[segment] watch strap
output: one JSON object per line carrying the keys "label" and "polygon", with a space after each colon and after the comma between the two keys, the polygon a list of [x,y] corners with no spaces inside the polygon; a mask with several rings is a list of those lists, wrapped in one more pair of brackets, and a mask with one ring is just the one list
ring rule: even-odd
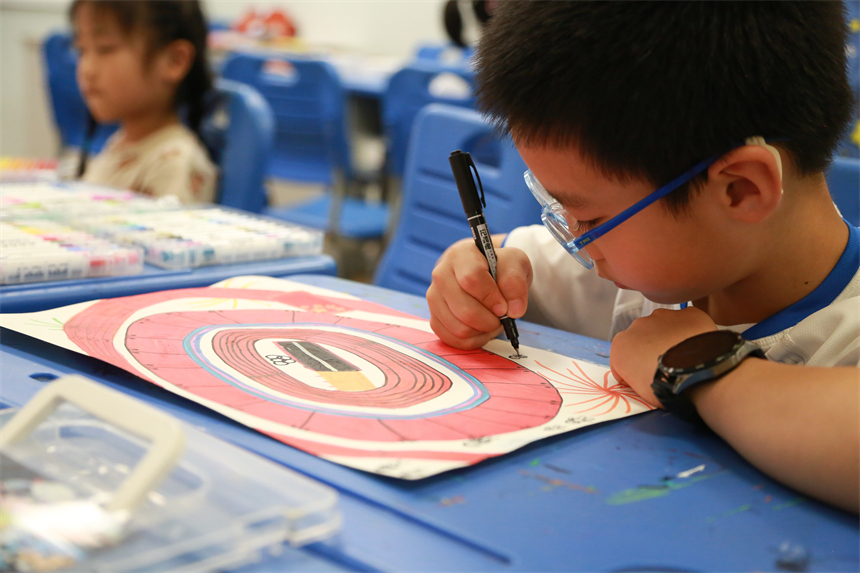
{"label": "watch strap", "polygon": [[688,392],[683,392],[679,394],[675,394],[672,390],[673,385],[662,370],[658,368],[652,388],[655,395],[666,410],[693,424],[700,425],[705,425],[704,421],[701,417],[695,405],[690,398]]}
{"label": "watch strap", "polygon": [[674,393],[675,381],[663,369],[658,367],[652,385],[652,389],[655,395],[666,410],[675,414],[687,421],[694,424],[705,425],[695,405],[690,398],[689,390],[700,384],[717,380],[734,369],[747,358],[752,357],[766,359],[764,351],[757,345],[749,341],[744,341],[743,346],[737,351],[736,360],[730,367],[710,377],[704,376],[700,377],[693,383],[685,386],[679,393]]}

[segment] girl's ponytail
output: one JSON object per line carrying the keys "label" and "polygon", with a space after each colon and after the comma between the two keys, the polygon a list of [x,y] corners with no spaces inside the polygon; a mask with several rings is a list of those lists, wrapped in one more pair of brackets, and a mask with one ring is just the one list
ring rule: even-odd
{"label": "girl's ponytail", "polygon": [[205,103],[208,92],[212,89],[213,83],[211,73],[208,65],[207,48],[207,38],[208,28],[199,3],[180,0],[181,21],[180,26],[180,37],[191,42],[195,51],[194,60],[186,76],[181,83],[177,92],[176,105],[180,108],[184,105],[186,109],[186,119],[190,128],[199,136],[199,128],[205,112]]}
{"label": "girl's ponytail", "polygon": [[187,123],[192,130],[199,135],[200,125],[206,110],[205,102],[207,94],[212,87],[212,80],[208,70],[204,69],[195,69],[201,66],[194,66],[191,68],[186,79],[187,82],[185,102],[187,106]]}

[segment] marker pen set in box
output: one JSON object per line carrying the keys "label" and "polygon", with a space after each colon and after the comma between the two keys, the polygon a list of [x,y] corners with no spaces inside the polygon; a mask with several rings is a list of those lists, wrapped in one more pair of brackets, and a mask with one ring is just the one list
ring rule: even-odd
{"label": "marker pen set in box", "polygon": [[28,183],[0,183],[0,220],[3,224],[0,260],[0,284],[6,284],[140,273],[144,261],[163,268],[174,269],[321,254],[323,238],[322,232],[224,208],[213,207],[183,208],[175,197],[153,199],[127,191],[115,190],[80,182],[32,182]]}
{"label": "marker pen set in box", "polygon": [[105,239],[47,220],[0,221],[0,284],[13,284],[92,277],[136,274],[142,272],[143,260],[139,248],[116,245]]}
{"label": "marker pen set in box", "polygon": [[33,182],[9,183],[0,183],[0,220],[6,220],[28,218],[47,218],[59,220],[67,220],[81,217],[117,213],[151,212],[180,208],[180,203],[175,197],[153,198],[142,196],[133,192],[110,189],[86,183],[72,182]]}
{"label": "marker pen set in box", "polygon": [[73,225],[117,242],[132,244],[143,248],[145,262],[165,268],[179,268],[252,261],[286,257],[315,255],[321,253],[323,238],[322,232],[236,211],[214,207],[202,207],[155,213],[144,213],[125,215],[114,215],[76,220]]}

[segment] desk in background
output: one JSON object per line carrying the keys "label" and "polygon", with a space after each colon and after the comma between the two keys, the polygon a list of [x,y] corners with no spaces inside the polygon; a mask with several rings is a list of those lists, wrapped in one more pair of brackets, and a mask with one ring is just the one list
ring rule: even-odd
{"label": "desk in background", "polygon": [[[245,570],[388,571],[689,571],[780,570],[803,565],[790,560],[793,551],[808,555],[807,571],[856,571],[860,565],[858,517],[822,505],[774,482],[749,465],[712,432],[695,428],[660,410],[536,442],[508,455],[420,481],[407,482],[364,473],[327,462],[266,437],[107,364],[4,329],[0,349],[0,401],[19,406],[41,388],[41,380],[68,373],[79,373],[163,408],[180,419],[297,470],[340,490],[344,529],[335,540],[306,547],[306,561],[265,562]],[[522,344],[606,364],[609,344],[522,322],[519,327]],[[426,301],[418,297],[324,276],[298,276],[292,280],[345,292],[413,314],[427,317]]]}
{"label": "desk in background", "polygon": [[336,54],[327,58],[337,71],[346,90],[353,96],[362,96],[380,99],[384,96],[390,77],[402,67],[406,62],[401,58],[389,56],[379,56],[355,54]]}
{"label": "desk in background", "polygon": [[328,61],[338,73],[344,88],[352,95],[380,98],[384,95],[389,78],[406,63],[402,57],[368,54],[341,47],[307,44],[299,39],[289,38],[272,41],[257,40],[232,31],[218,31],[209,35],[210,65],[215,72],[220,74],[223,64],[230,54],[237,51],[266,54],[270,54],[274,57],[281,56],[321,59]]}

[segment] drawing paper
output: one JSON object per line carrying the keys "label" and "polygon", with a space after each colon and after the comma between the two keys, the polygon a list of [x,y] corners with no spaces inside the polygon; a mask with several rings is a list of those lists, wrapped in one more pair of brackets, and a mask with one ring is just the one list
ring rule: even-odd
{"label": "drawing paper", "polygon": [[83,303],[36,313],[0,315],[0,325],[110,363],[293,446],[340,464],[374,473],[412,480],[477,463],[543,438],[651,409],[630,387],[615,380],[607,367],[524,346],[520,350],[527,358],[512,361],[510,342],[497,339],[474,351],[457,350],[442,343],[423,319],[349,295],[282,279],[263,277],[236,277],[206,288],[181,289]]}

